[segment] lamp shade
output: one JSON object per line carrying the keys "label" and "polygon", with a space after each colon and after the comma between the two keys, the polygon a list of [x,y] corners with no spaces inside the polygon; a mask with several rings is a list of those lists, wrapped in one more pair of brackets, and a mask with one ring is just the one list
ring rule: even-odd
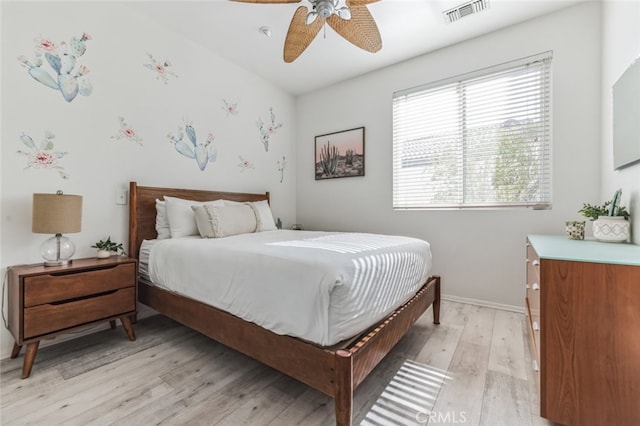
{"label": "lamp shade", "polygon": [[33,208],[32,233],[56,234],[71,233],[76,233],[81,231],[82,206],[82,196],[76,195],[70,195],[62,194],[60,190],[58,194],[43,194],[41,193],[33,194]]}

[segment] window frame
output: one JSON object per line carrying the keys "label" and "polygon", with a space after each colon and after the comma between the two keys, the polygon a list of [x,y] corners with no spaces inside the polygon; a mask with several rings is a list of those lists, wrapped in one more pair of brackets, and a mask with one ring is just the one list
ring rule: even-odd
{"label": "window frame", "polygon": [[[392,93],[392,206],[394,210],[455,210],[527,208],[537,210],[547,210],[552,208],[553,170],[553,82],[552,73],[553,51],[548,51],[436,81]],[[403,98],[413,96],[434,96],[442,91],[443,94],[466,84],[471,86],[480,79],[489,79],[496,77],[493,81],[497,81],[503,73],[525,71],[529,65],[536,65],[541,69],[540,94],[544,99],[540,103],[540,134],[544,136],[540,143],[538,156],[541,185],[537,201],[504,201],[470,202],[463,197],[460,203],[450,202],[436,203],[423,200],[402,202],[398,200],[398,168],[421,167],[419,158],[428,163],[428,156],[424,154],[403,155],[399,151],[410,151],[411,142],[438,136],[432,132],[413,139],[396,141],[396,105]],[[464,153],[455,157],[455,161],[462,161],[460,167],[463,171],[460,188],[464,194],[471,187],[464,182],[469,167],[464,160],[465,151],[470,147],[464,141],[459,140]],[[459,138],[466,138],[470,127],[464,123],[468,109],[473,108],[464,104],[459,110],[456,124],[461,127]],[[406,193],[406,197],[412,196],[410,188]],[[433,145],[425,144],[425,147],[433,149]],[[493,146],[498,147],[497,138]],[[458,92],[457,97],[463,96]],[[488,184],[482,188],[489,188]],[[525,146],[526,142],[518,147]]]}

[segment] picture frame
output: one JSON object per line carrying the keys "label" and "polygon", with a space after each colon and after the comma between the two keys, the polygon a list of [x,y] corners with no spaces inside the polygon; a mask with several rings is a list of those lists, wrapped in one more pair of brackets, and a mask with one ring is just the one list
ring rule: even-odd
{"label": "picture frame", "polygon": [[315,137],[315,180],[319,180],[348,177],[364,176],[365,170],[365,157],[364,152],[365,130],[364,126],[352,129],[321,135]]}

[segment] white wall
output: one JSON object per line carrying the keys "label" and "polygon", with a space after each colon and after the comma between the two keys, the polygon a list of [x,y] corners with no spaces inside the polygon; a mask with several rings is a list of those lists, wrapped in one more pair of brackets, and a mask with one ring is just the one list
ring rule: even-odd
{"label": "white wall", "polygon": [[[621,188],[623,193],[622,204],[629,207],[632,215],[632,241],[636,244],[640,244],[640,163],[617,171],[613,171],[613,139],[612,116],[612,86],[632,62],[640,57],[640,1],[619,1],[605,1],[603,7],[602,98],[602,150],[601,154],[602,180],[601,201],[611,199],[615,190]],[[640,144],[640,135],[636,143]]]}
{"label": "white wall", "polygon": [[[447,48],[298,98],[297,216],[305,228],[365,231],[414,236],[431,242],[434,259],[433,272],[443,277],[443,293],[457,297],[487,301],[492,304],[523,307],[525,281],[524,242],[528,233],[564,233],[564,221],[581,218],[577,212],[585,201],[596,201],[600,195],[601,33],[600,3],[586,3]],[[518,210],[468,211],[392,211],[392,136],[391,101],[393,92],[538,53],[553,50],[553,209],[546,211]],[[314,136],[365,125],[366,176],[362,177],[314,181]]]}
{"label": "white wall", "polygon": [[[84,196],[82,233],[69,235],[78,247],[76,257],[92,257],[96,252],[89,246],[108,235],[117,241],[127,243],[128,205],[115,205],[116,188],[128,188],[128,182],[134,180],[143,185],[259,192],[270,191],[274,216],[281,217],[286,227],[295,222],[295,188],[294,101],[292,96],[194,43],[151,22],[119,3],[72,2],[66,3],[2,2],[2,24],[1,207],[0,224],[2,273],[8,265],[39,262],[39,244],[50,236],[31,233],[31,199],[34,192],[54,193],[57,189]],[[79,97],[67,103],[60,93],[35,81],[17,59],[21,54],[34,61],[34,39],[42,35],[59,43],[84,32],[91,35],[86,52],[77,62],[89,67],[93,94]],[[167,137],[168,132],[176,133],[184,118],[191,120],[201,143],[212,131],[219,157],[201,172],[195,161],[178,154]],[[65,180],[53,169],[25,169],[26,159],[16,151],[29,149],[19,140],[23,132],[39,143],[47,130],[55,133],[54,150],[69,152],[59,161],[70,178]],[[275,111],[277,122],[284,124],[271,138],[269,152],[264,150],[256,123],[259,117],[268,122],[270,106]],[[167,84],[156,79],[156,74],[142,65],[149,62],[147,52],[160,60],[170,59],[170,69],[179,77],[169,79]],[[130,141],[112,139],[120,127],[117,116],[123,116],[142,138],[142,146]],[[0,336],[0,358],[8,356],[13,340],[3,326]],[[238,104],[238,115],[226,116],[222,99]],[[290,162],[281,184],[278,161],[284,156]],[[255,168],[241,171],[239,155],[250,161]],[[52,72],[46,61],[42,68]]]}

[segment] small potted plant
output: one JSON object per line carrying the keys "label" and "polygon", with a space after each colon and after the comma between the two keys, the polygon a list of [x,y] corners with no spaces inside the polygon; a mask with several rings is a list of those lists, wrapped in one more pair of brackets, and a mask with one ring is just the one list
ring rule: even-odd
{"label": "small potted plant", "polygon": [[97,258],[106,258],[110,257],[112,253],[118,253],[121,255],[125,254],[122,243],[111,242],[110,236],[105,240],[100,240],[90,247],[97,249]]}
{"label": "small potted plant", "polygon": [[612,200],[606,202],[602,205],[593,205],[584,203],[582,208],[578,212],[593,221],[593,234],[596,239],[606,242],[620,242],[627,241],[630,235],[629,213],[624,206],[620,206],[621,190],[616,191]]}

